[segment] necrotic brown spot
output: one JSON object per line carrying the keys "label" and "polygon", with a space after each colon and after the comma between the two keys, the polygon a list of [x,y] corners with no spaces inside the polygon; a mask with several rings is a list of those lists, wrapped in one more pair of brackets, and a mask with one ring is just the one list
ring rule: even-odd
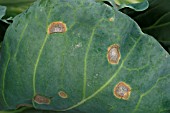
{"label": "necrotic brown spot", "polygon": [[115,44],[111,45],[108,49],[107,55],[108,61],[109,63],[114,64],[118,64],[120,59],[120,55],[119,46],[120,45]]}
{"label": "necrotic brown spot", "polygon": [[65,23],[59,21],[57,22],[53,22],[49,25],[48,30],[48,34],[57,33],[63,33],[67,31],[67,28]]}
{"label": "necrotic brown spot", "polygon": [[68,98],[68,95],[63,91],[59,91],[58,94],[61,98]]}
{"label": "necrotic brown spot", "polygon": [[50,104],[50,99],[46,97],[40,95],[36,95],[34,98],[34,101],[39,104]]}
{"label": "necrotic brown spot", "polygon": [[119,82],[114,88],[114,94],[117,98],[121,99],[128,100],[128,99],[130,96],[131,91],[131,87],[127,84],[124,82]]}

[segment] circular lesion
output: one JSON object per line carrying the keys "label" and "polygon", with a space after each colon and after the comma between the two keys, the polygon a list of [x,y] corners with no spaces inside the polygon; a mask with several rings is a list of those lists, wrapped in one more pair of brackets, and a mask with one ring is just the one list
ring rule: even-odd
{"label": "circular lesion", "polygon": [[108,47],[107,58],[109,63],[112,64],[118,64],[121,56],[120,54],[119,45],[118,44],[114,44]]}
{"label": "circular lesion", "polygon": [[65,99],[69,97],[68,96],[67,93],[63,91],[59,91],[58,94],[60,97]]}
{"label": "circular lesion", "polygon": [[48,27],[48,34],[57,33],[63,33],[67,31],[67,27],[66,24],[61,21],[56,21],[58,22],[52,22]]}
{"label": "circular lesion", "polygon": [[36,94],[38,95],[34,96],[33,101],[34,99],[34,103],[35,102],[38,104],[50,104],[50,99],[44,96]]}
{"label": "circular lesion", "polygon": [[131,89],[130,85],[129,85],[124,82],[120,82],[114,87],[114,91],[113,92],[115,97],[119,98],[120,99],[128,100],[130,96],[131,90]]}

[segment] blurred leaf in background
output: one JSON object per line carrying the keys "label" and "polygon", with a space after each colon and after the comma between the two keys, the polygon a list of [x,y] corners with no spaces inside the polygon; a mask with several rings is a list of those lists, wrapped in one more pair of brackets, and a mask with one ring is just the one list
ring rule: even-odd
{"label": "blurred leaf in background", "polygon": [[114,0],[117,5],[121,8],[129,7],[130,8],[136,11],[142,11],[148,8],[149,4],[148,5],[148,0]]}
{"label": "blurred leaf in background", "polygon": [[141,12],[137,12],[133,10],[127,8],[122,10],[120,10],[124,13],[125,13],[134,19],[139,25],[144,33],[146,33],[155,37],[170,54],[170,10],[169,5],[170,7],[170,1],[168,0],[148,0],[150,5],[149,4],[149,8],[146,10]]}
{"label": "blurred leaf in background", "polygon": [[5,14],[6,12],[6,7],[5,6],[1,6],[0,4],[0,21]]}
{"label": "blurred leaf in background", "polygon": [[1,43],[3,39],[5,31],[6,31],[7,27],[7,26],[3,24],[2,19],[6,12],[6,7],[5,6],[1,6],[0,4],[0,50],[1,48]]}
{"label": "blurred leaf in background", "polygon": [[[0,0],[0,51],[1,49],[1,42],[3,41],[6,30],[11,22],[12,22],[12,18],[26,10],[34,1],[37,1],[35,0]],[[0,52],[0,56],[1,58],[1,54]]]}
{"label": "blurred leaf in background", "polygon": [[147,9],[149,5],[148,0],[96,0],[94,1],[101,2],[107,2],[105,3],[111,6],[116,5],[119,10],[126,7],[130,8],[136,11],[142,11]]}
{"label": "blurred leaf in background", "polygon": [[8,17],[13,17],[21,13],[25,10],[35,1],[37,0],[0,0],[0,5],[6,6],[7,7],[7,11],[5,17],[10,18]]}
{"label": "blurred leaf in background", "polygon": [[1,47],[1,43],[3,40],[6,30],[8,28],[10,21],[11,23],[12,18],[26,10],[34,1],[37,1],[35,0],[0,0],[0,49]]}

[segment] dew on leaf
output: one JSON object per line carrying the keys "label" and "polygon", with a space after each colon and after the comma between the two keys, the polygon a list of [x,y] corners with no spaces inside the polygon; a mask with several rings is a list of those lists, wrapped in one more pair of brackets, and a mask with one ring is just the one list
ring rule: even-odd
{"label": "dew on leaf", "polygon": [[120,55],[119,46],[120,45],[114,44],[112,45],[108,48],[107,57],[109,63],[112,64],[118,64],[120,59]]}
{"label": "dew on leaf", "polygon": [[50,99],[44,96],[38,95],[36,95],[33,100],[38,104],[50,104]]}
{"label": "dew on leaf", "polygon": [[68,97],[67,93],[63,91],[59,91],[58,94],[60,97],[66,99],[64,98],[68,98]]}
{"label": "dew on leaf", "polygon": [[53,22],[49,25],[48,30],[48,34],[57,33],[63,33],[67,31],[67,29],[66,24],[60,21],[56,22]]}
{"label": "dew on leaf", "polygon": [[113,92],[115,96],[116,97],[120,99],[128,100],[130,96],[131,91],[131,87],[127,84],[124,82],[120,82],[114,87],[114,91]]}

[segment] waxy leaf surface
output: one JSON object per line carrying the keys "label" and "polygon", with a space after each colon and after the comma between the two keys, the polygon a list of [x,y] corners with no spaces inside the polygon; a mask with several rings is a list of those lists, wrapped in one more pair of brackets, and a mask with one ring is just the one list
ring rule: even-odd
{"label": "waxy leaf surface", "polygon": [[22,106],[32,106],[37,109],[58,111],[59,113],[66,110],[66,113],[132,113],[164,113],[170,110],[170,92],[169,88],[170,82],[170,56],[160,45],[154,38],[141,32],[141,31],[137,24],[131,19],[114,8],[104,4],[90,0],[38,0],[26,11],[14,18],[14,21],[7,30],[2,46],[2,55],[0,61],[0,109],[4,110],[11,109],[15,109]]}

